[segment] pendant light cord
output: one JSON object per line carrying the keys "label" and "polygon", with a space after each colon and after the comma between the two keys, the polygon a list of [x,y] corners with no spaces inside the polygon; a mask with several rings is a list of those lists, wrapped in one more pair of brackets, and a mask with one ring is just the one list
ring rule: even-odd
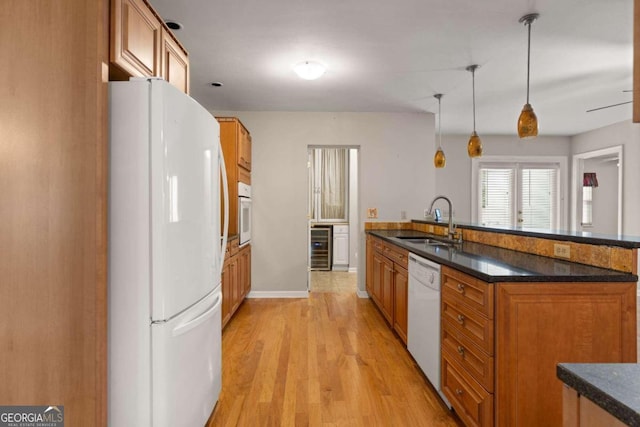
{"label": "pendant light cord", "polygon": [[529,92],[530,70],[530,55],[531,33],[531,21],[528,21],[527,26],[528,24],[528,45],[527,66],[527,94],[526,103],[529,104]]}
{"label": "pendant light cord", "polygon": [[475,68],[473,68],[472,71],[472,96],[473,102],[472,100],[473,108],[473,127],[474,133],[476,130],[476,126],[475,107]]}
{"label": "pendant light cord", "polygon": [[439,146],[440,150],[442,148],[441,139],[441,100],[439,96],[438,101],[439,105],[438,116],[438,132]]}

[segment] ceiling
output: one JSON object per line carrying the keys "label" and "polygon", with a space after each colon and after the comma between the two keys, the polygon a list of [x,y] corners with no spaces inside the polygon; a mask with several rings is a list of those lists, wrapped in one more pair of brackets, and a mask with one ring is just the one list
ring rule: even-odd
{"label": "ceiling", "polygon": [[[526,13],[537,12],[541,17],[532,24],[530,101],[539,119],[541,135],[573,135],[631,118],[631,104],[586,113],[586,110],[632,100],[632,76],[633,1],[629,0],[423,0],[268,0],[149,0],[163,18],[180,22],[185,28],[174,32],[190,53],[191,68],[191,95],[210,110],[256,111],[393,112],[437,112],[436,93],[443,93],[441,123],[444,134],[469,134],[473,128],[471,74],[464,69],[471,64],[480,65],[475,74],[477,130],[479,134],[515,135],[517,118],[526,98],[527,27],[517,21]],[[326,74],[318,80],[308,81],[298,78],[291,68],[303,60],[316,60],[329,66]],[[209,82],[222,81],[223,87],[213,88]]]}

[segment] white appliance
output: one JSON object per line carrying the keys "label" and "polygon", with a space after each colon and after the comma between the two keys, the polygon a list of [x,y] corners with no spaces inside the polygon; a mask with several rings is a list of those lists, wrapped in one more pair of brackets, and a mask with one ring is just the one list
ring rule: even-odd
{"label": "white appliance", "polygon": [[108,420],[110,426],[160,427],[203,426],[213,410],[221,388],[221,275],[228,223],[225,222],[221,249],[219,219],[220,175],[226,191],[226,173],[219,141],[219,126],[215,118],[194,100],[163,80],[138,78],[130,82],[109,82],[110,110],[109,260],[108,331]]}
{"label": "white appliance", "polygon": [[251,238],[251,217],[252,213],[251,190],[251,186],[242,182],[238,182],[238,188],[239,224],[240,233],[239,238],[239,245],[243,245],[250,242]]}
{"label": "white appliance", "polygon": [[408,292],[408,315],[407,348],[422,370],[449,408],[452,407],[441,390],[440,354],[440,265],[418,256],[410,252],[408,271],[409,275]]}

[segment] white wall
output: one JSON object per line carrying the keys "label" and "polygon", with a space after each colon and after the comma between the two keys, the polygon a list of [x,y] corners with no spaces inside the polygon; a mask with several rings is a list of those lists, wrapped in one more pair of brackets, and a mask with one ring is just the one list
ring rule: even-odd
{"label": "white wall", "polygon": [[[471,222],[471,161],[467,153],[467,143],[470,135],[443,135],[443,149],[447,160],[445,168],[436,170],[435,174],[436,180],[436,193],[449,196],[452,201],[455,221]],[[516,135],[512,136],[481,135],[484,155],[499,156],[565,156],[569,161],[571,154],[571,137],[538,137],[532,140],[520,140]],[[569,197],[568,193],[565,197]]]}
{"label": "white wall", "polygon": [[623,191],[622,208],[623,235],[640,236],[640,221],[637,220],[637,216],[640,211],[640,199],[638,191],[640,184],[640,168],[637,163],[640,158],[640,124],[634,124],[628,120],[572,137],[572,154],[578,154],[623,144],[623,178],[622,185]]}
{"label": "white wall", "polygon": [[[273,291],[294,292],[307,291],[307,208],[308,198],[307,145],[351,145],[360,147],[359,187],[360,253],[364,250],[364,224],[367,207],[377,207],[380,220],[399,221],[402,210],[407,212],[407,218],[421,218],[424,207],[434,196],[434,169],[432,159],[434,152],[434,116],[429,113],[320,113],[288,112],[212,112],[218,116],[237,116],[252,134],[252,171],[253,232],[252,239],[252,290],[259,292]],[[365,272],[365,256],[358,259],[359,272]],[[358,274],[359,290],[364,290],[364,274]]]}
{"label": "white wall", "polygon": [[[618,203],[618,169],[616,161],[605,161],[597,159],[584,159],[584,172],[592,172],[596,174],[599,186],[592,189],[592,225],[589,227],[582,227],[583,231],[601,234],[613,235],[617,235]],[[579,210],[581,218],[582,212]]]}

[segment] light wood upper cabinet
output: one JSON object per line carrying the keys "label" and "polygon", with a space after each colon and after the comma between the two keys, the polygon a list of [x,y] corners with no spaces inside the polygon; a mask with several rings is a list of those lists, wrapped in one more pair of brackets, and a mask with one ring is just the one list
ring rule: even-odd
{"label": "light wood upper cabinet", "polygon": [[111,5],[111,32],[110,62],[118,68],[111,71],[112,79],[122,79],[128,76],[160,76],[161,55],[162,23],[146,3],[141,0],[112,0]]}
{"label": "light wood upper cabinet", "polygon": [[109,76],[110,80],[126,80],[130,77],[161,77],[173,84],[185,93],[189,93],[189,66],[188,53],[173,36],[171,32],[161,18],[145,0],[112,0],[111,5],[110,40],[110,65]]}
{"label": "light wood upper cabinet", "polygon": [[238,165],[248,171],[251,171],[251,143],[252,145],[251,137],[248,131],[241,123],[238,130],[239,134],[238,137],[239,141],[238,160]]}
{"label": "light wood upper cabinet", "polygon": [[162,28],[162,35],[161,76],[169,82],[185,93],[189,94],[189,62],[187,54],[166,29]]}

